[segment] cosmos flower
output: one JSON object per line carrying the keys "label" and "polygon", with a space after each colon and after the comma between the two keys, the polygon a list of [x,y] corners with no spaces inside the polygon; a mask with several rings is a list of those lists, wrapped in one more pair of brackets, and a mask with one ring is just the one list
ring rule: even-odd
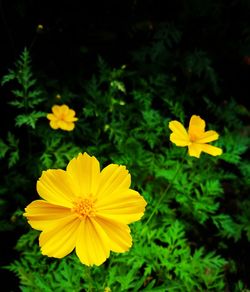
{"label": "cosmos flower", "polygon": [[52,113],[47,114],[47,117],[50,121],[50,125],[52,129],[59,129],[59,128],[66,131],[72,131],[76,125],[73,123],[79,119],[75,117],[75,112],[72,108],[71,110],[67,105],[54,105],[52,108]]}
{"label": "cosmos flower", "polygon": [[58,169],[50,169],[43,172],[37,183],[37,189],[38,193],[43,200],[36,200],[30,203],[25,209],[24,215],[27,219],[32,228],[42,231],[39,238],[39,243],[42,254],[51,257],[60,258],[64,257],[70,253],[75,249],[77,255],[82,263],[89,266],[94,265],[101,265],[109,256],[111,251],[122,253],[129,250],[132,245],[132,239],[128,225],[129,224],[140,219],[144,214],[146,203],[144,199],[137,191],[130,189],[131,179],[130,175],[126,167],[115,164],[107,165],[101,172],[98,160],[93,156],[84,153],[79,155],[71,160],[67,166],[66,171]]}
{"label": "cosmos flower", "polygon": [[212,130],[205,131],[205,121],[196,115],[192,115],[191,120],[190,118],[188,132],[184,127],[179,121],[172,121],[169,123],[169,127],[172,131],[170,137],[170,141],[174,143],[177,146],[183,147],[188,146],[188,151],[189,155],[199,158],[201,153],[201,152],[205,152],[211,155],[216,156],[222,154],[222,149],[208,144],[207,143],[217,140],[219,136],[217,132]]}

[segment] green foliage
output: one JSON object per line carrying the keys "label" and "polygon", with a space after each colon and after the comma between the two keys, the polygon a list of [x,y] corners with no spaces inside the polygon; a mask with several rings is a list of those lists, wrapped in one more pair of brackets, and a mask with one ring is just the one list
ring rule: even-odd
{"label": "green foliage", "polygon": [[[223,143],[225,149],[225,153],[223,154],[222,159],[229,163],[234,164],[239,164],[241,159],[242,154],[246,152],[248,149],[250,141],[249,137],[242,136],[242,133],[231,133],[227,130],[225,130],[225,135],[221,138],[221,143]],[[237,141],[237,143],[234,142]]]}
{"label": "green foliage", "polygon": [[21,110],[23,109],[25,113],[16,116],[16,126],[20,126],[25,125],[29,126],[35,130],[37,120],[46,114],[40,111],[29,111],[35,108],[44,101],[43,94],[42,90],[37,86],[37,80],[33,76],[31,65],[31,60],[29,52],[26,47],[20,56],[16,63],[14,70],[9,70],[8,74],[3,76],[1,84],[4,85],[9,82],[13,81],[17,84],[18,88],[11,90],[12,94],[17,98],[8,103]]}
{"label": "green foliage", "polygon": [[196,51],[189,53],[185,59],[185,65],[190,76],[189,78],[193,78],[193,76],[192,75],[200,77],[202,76],[211,84],[216,94],[218,91],[218,85],[216,73],[211,64],[211,60],[206,53],[206,52],[196,50]]}
{"label": "green foliage", "polygon": [[[113,291],[174,291],[225,291],[233,275],[236,280],[233,284],[235,291],[247,288],[240,273],[240,263],[230,249],[229,244],[250,241],[249,190],[249,162],[247,158],[249,143],[248,130],[243,121],[250,114],[232,98],[226,108],[220,107],[203,94],[211,86],[213,94],[217,96],[220,91],[217,73],[213,67],[213,61],[208,53],[202,50],[188,51],[181,58],[175,51],[175,46],[181,42],[182,32],[172,24],[160,25],[153,38],[153,43],[133,53],[134,67],[123,65],[112,68],[99,56],[95,74],[73,87],[75,91],[66,86],[60,100],[47,100],[43,96],[52,96],[50,85],[53,81],[42,82],[36,79],[32,69],[30,52],[25,48],[14,68],[2,78],[2,86],[10,85],[13,99],[8,101],[14,111],[16,121],[0,139],[0,157],[2,165],[1,175],[4,179],[0,189],[1,224],[11,229],[16,225],[22,228],[23,234],[15,246],[20,257],[5,267],[19,278],[21,291],[101,291],[108,287]],[[146,212],[142,220],[130,225],[133,242],[131,249],[123,254],[111,253],[110,257],[102,266],[89,269],[80,263],[74,252],[62,259],[49,258],[40,254],[38,238],[40,233],[29,229],[25,218],[21,217],[24,207],[38,197],[35,190],[36,183],[43,170],[54,168],[65,169],[68,162],[80,152],[85,152],[96,156],[104,167],[108,163],[124,164],[129,169],[132,179],[132,187],[140,192],[147,202]],[[187,150],[176,146],[169,141],[168,121],[177,120],[187,126],[191,114],[198,114],[206,120],[206,128],[218,131],[221,138],[212,144],[223,148],[223,154],[216,158],[202,152],[200,159],[188,156]],[[65,104],[75,110],[78,119],[72,132],[51,129],[46,114],[51,111],[52,104]],[[181,68],[182,74],[175,74]]]}
{"label": "green foliage", "polygon": [[0,142],[0,158],[4,158],[6,153],[7,152],[9,148],[7,144],[1,139]]}
{"label": "green foliage", "polygon": [[16,164],[18,162],[19,158],[19,139],[18,139],[10,132],[8,132],[6,144],[1,138],[0,143],[0,158],[4,158],[4,157],[8,156],[8,167],[10,168]]}
{"label": "green foliage", "polygon": [[224,214],[220,214],[212,217],[213,222],[216,226],[218,228],[219,232],[220,235],[223,236],[230,238],[230,237],[234,238],[235,241],[239,240],[241,237],[241,233],[243,226],[234,222],[231,216]]}
{"label": "green foliage", "polygon": [[81,148],[75,145],[72,145],[72,143],[63,143],[62,141],[63,137],[60,135],[54,135],[50,137],[46,137],[46,139],[44,142],[46,148],[40,158],[41,164],[42,164],[42,168],[46,169],[51,168],[64,168],[68,161],[79,153],[81,152]]}
{"label": "green foliage", "polygon": [[44,100],[41,96],[42,95],[42,91],[35,87],[37,82],[33,75],[31,67],[31,60],[29,52],[26,47],[20,56],[15,65],[15,70],[9,70],[8,74],[3,76],[1,84],[3,85],[12,81],[16,81],[20,89],[13,89],[12,92],[17,99],[10,102],[10,104],[20,109],[25,108],[25,109],[29,108],[33,108]]}
{"label": "green foliage", "polygon": [[30,126],[31,128],[35,129],[36,123],[39,118],[44,117],[45,117],[45,114],[42,112],[37,112],[33,111],[28,115],[24,114],[22,115],[18,115],[16,119],[16,125],[20,127],[20,126],[25,125],[25,124]]}
{"label": "green foliage", "polygon": [[[154,231],[147,230],[149,232],[145,238],[140,238],[136,237],[136,243],[130,252],[120,256],[113,254],[106,267],[92,268],[83,267],[76,256],[72,254],[66,258],[61,260],[52,260],[41,255],[37,247],[37,238],[38,232],[31,231],[20,238],[17,244],[16,248],[22,252],[22,259],[14,262],[7,268],[15,273],[19,276],[22,291],[50,291],[55,289],[58,291],[82,291],[91,284],[95,291],[101,291],[106,287],[111,287],[115,291],[163,291],[167,288],[170,291],[192,291],[196,289],[200,290],[205,289],[209,291],[223,289],[224,285],[223,280],[223,268],[227,262],[213,252],[206,253],[203,247],[192,252],[190,247],[185,237],[185,228],[183,224],[176,220],[172,225],[168,226],[167,233],[162,230]],[[142,226],[136,226],[137,232],[139,233]],[[139,240],[143,242],[143,250],[139,244]],[[98,279],[98,281],[93,281],[92,277]]]}

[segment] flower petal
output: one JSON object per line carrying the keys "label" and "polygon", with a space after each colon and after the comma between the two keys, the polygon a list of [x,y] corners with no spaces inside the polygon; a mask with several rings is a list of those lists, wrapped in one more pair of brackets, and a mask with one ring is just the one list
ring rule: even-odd
{"label": "flower petal", "polygon": [[66,116],[69,110],[69,107],[67,105],[63,104],[62,106],[61,104],[60,110],[61,108],[61,112],[65,114]]}
{"label": "flower petal", "polygon": [[202,151],[207,153],[213,156],[217,156],[222,154],[222,152],[223,152],[221,148],[207,144],[201,144],[201,147]]}
{"label": "flower petal", "polygon": [[48,231],[47,230],[42,232],[39,238],[39,246],[40,244],[42,254],[52,257],[61,258],[69,254],[75,248],[76,244],[77,237],[78,231],[81,221],[76,217],[70,216],[72,217],[65,218],[58,221],[58,225],[52,229]]}
{"label": "flower petal", "polygon": [[95,194],[96,190],[99,185],[100,175],[100,167],[99,162],[94,156],[90,156],[86,153],[82,154],[80,153],[77,157],[71,160],[68,165],[66,170],[68,175],[69,176],[73,186],[75,195],[79,197],[84,197]]}
{"label": "flower petal", "polygon": [[75,111],[71,109],[69,109],[66,116],[64,118],[65,121],[68,122],[72,122],[77,120],[79,119],[75,117]]}
{"label": "flower petal", "polygon": [[57,121],[57,117],[53,114],[49,113],[48,115],[47,113],[47,119],[51,120],[52,121]]}
{"label": "flower petal", "polygon": [[97,200],[96,205],[96,216],[103,218],[115,220],[121,223],[128,224],[135,221],[139,220],[143,215],[145,210],[146,202],[142,196],[137,192],[133,190],[129,189],[119,190],[111,193],[109,196],[101,197]]}
{"label": "flower petal", "polygon": [[120,223],[113,220],[108,220],[101,218],[96,217],[95,221],[95,225],[99,225],[105,232],[109,238],[109,246],[112,251],[117,252],[124,252],[128,250],[132,245],[132,238],[130,234],[130,228],[125,224]]}
{"label": "flower petal", "polygon": [[103,198],[110,195],[112,193],[118,189],[129,189],[131,182],[131,177],[128,171],[125,166],[121,166],[116,164],[110,164],[101,171],[99,188],[97,190],[97,196]]}
{"label": "flower petal", "polygon": [[176,145],[177,146],[183,147],[186,146],[190,145],[191,143],[188,137],[184,139],[181,139],[183,138],[179,136],[181,135],[174,133],[173,132],[170,136],[170,141]]}
{"label": "flower petal", "polygon": [[59,125],[58,120],[51,120],[50,123],[51,128],[54,129],[58,129],[59,127]]}
{"label": "flower petal", "polygon": [[99,225],[94,223],[94,220],[91,220],[87,217],[86,220],[82,220],[78,230],[76,246],[76,253],[82,263],[89,266],[94,265],[101,265],[109,256],[110,252],[109,243],[109,239],[106,233]]}
{"label": "flower petal", "polygon": [[57,105],[53,105],[55,106],[52,106],[52,111],[56,117],[60,116],[61,114],[61,106]]}
{"label": "flower petal", "polygon": [[190,142],[188,134],[186,130],[182,124],[178,121],[171,121],[169,124],[169,128],[171,129],[173,133],[170,136],[170,141],[177,145],[178,146],[186,146],[190,144]]}
{"label": "flower petal", "polygon": [[199,158],[202,151],[202,150],[201,146],[204,144],[200,144],[192,143],[192,144],[188,146],[188,152],[190,156],[193,156]]}
{"label": "flower petal", "polygon": [[24,216],[27,217],[28,221],[32,228],[39,230],[42,230],[47,229],[51,222],[52,221],[66,217],[73,214],[69,208],[61,207],[63,206],[54,205],[42,200],[35,200],[26,207],[25,210]]}
{"label": "flower petal", "polygon": [[200,136],[199,137],[195,142],[198,143],[206,143],[211,142],[218,139],[219,135],[216,131],[210,130],[205,132]]}
{"label": "flower petal", "polygon": [[189,136],[194,137],[196,139],[200,138],[198,137],[203,134],[205,130],[205,121],[198,116],[196,115],[192,115],[191,119],[190,119],[188,132]]}
{"label": "flower petal", "polygon": [[58,123],[59,128],[63,129],[61,130],[72,131],[74,129],[75,125],[75,124],[71,122],[67,122],[63,120],[59,120]]}
{"label": "flower petal", "polygon": [[40,196],[41,197],[45,200],[52,204],[71,208],[73,203],[72,202],[75,196],[70,185],[67,174],[65,171],[58,169],[60,170],[52,169],[54,170],[49,169],[51,170],[43,171],[42,175],[38,181],[37,184],[37,190]]}

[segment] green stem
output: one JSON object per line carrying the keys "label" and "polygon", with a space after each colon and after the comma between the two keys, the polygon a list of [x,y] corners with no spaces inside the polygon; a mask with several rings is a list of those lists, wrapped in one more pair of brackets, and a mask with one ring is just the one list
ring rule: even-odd
{"label": "green stem", "polygon": [[163,199],[167,193],[174,182],[182,167],[184,159],[185,159],[186,155],[187,154],[185,154],[182,159],[179,165],[178,166],[178,167],[175,174],[174,175],[172,181],[168,184],[166,188],[159,199],[159,200],[156,205],[148,219],[145,224],[146,226],[149,223],[154,215]]}
{"label": "green stem", "polygon": [[[27,82],[26,80],[22,80],[23,91],[24,103],[24,107],[25,113],[27,116],[28,112],[28,89]],[[28,154],[28,158],[32,157],[31,156],[32,151],[31,148],[31,138],[29,129],[27,127],[27,138],[28,152],[27,150]],[[25,66],[25,64],[22,69],[23,71]]]}
{"label": "green stem", "polygon": [[86,267],[86,273],[88,280],[88,287],[87,291],[90,292],[94,291],[93,288],[93,283],[91,273],[91,267]]}

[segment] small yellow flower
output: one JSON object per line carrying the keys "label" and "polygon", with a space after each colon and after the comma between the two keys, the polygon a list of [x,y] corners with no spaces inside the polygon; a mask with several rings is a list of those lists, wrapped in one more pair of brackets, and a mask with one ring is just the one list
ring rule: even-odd
{"label": "small yellow flower", "polygon": [[55,98],[57,99],[61,99],[61,95],[60,94],[56,94]]}
{"label": "small yellow flower", "polygon": [[39,32],[42,32],[44,28],[44,27],[42,24],[38,24],[36,29],[38,33]]}
{"label": "small yellow flower", "polygon": [[109,287],[105,287],[104,290],[104,292],[111,292],[111,289]]}
{"label": "small yellow flower", "polygon": [[75,117],[75,111],[72,109],[68,109],[70,108],[66,105],[54,105],[52,108],[52,113],[47,114],[47,117],[50,121],[50,125],[52,129],[59,129],[59,128],[66,131],[72,131],[76,125],[73,123],[79,119]]}
{"label": "small yellow flower", "polygon": [[94,265],[101,265],[109,256],[111,251],[122,253],[128,250],[132,244],[132,240],[128,224],[138,220],[143,216],[145,210],[146,202],[138,192],[130,188],[131,178],[129,173],[125,166],[110,164],[100,171],[99,161],[94,157],[85,153],[79,155],[70,161],[65,171],[60,169],[51,169],[44,171],[37,183],[37,189],[38,193],[43,200],[35,200],[26,207],[24,215],[27,219],[32,228],[42,231],[39,238],[39,243],[42,254],[51,257],[60,258],[64,257],[70,253],[75,249],[77,255],[82,263],[89,266]]}
{"label": "small yellow flower", "polygon": [[176,145],[182,147],[188,146],[188,151],[189,155],[199,158],[201,153],[201,152],[205,152],[211,155],[216,156],[222,154],[222,149],[208,144],[207,143],[214,141],[218,139],[219,135],[216,131],[210,130],[205,132],[205,121],[196,115],[192,115],[191,120],[190,118],[188,132],[184,127],[179,121],[172,121],[169,123],[169,127],[172,131],[170,137],[170,141]]}

